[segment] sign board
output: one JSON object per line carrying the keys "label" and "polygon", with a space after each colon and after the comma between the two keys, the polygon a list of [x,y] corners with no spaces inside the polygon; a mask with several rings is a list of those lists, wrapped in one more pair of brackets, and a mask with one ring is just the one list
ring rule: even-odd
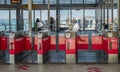
{"label": "sign board", "polygon": [[11,0],[11,4],[21,4],[21,0]]}

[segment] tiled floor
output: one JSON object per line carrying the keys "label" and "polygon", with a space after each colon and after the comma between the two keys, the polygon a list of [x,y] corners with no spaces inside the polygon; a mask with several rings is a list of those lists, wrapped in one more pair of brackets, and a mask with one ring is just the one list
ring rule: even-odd
{"label": "tiled floor", "polygon": [[[23,64],[19,65],[0,65],[0,72],[120,72],[120,65],[118,64],[51,64],[41,65],[43,64],[38,65],[32,64],[34,65],[26,65],[28,64],[24,65],[26,64],[22,65]],[[95,69],[90,69],[93,68]]]}

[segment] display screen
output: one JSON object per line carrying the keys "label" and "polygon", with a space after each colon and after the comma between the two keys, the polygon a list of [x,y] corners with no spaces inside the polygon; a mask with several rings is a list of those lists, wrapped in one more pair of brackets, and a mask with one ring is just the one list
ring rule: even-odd
{"label": "display screen", "polygon": [[70,38],[71,36],[71,34],[70,33],[66,33],[66,38]]}
{"label": "display screen", "polygon": [[43,34],[41,32],[39,33],[38,34],[38,38],[42,38]]}
{"label": "display screen", "polygon": [[113,24],[110,24],[109,26],[109,30],[113,30]]}
{"label": "display screen", "polygon": [[21,4],[21,0],[11,0],[11,4]]}

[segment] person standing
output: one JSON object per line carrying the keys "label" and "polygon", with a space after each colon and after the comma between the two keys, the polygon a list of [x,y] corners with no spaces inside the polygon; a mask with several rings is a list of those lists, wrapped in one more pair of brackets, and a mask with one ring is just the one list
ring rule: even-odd
{"label": "person standing", "polygon": [[39,19],[38,17],[36,20],[35,27],[34,25],[35,29],[35,32],[40,31],[43,26],[43,24]]}
{"label": "person standing", "polygon": [[53,30],[54,26],[55,21],[53,17],[50,17],[50,29],[53,33],[54,28]]}

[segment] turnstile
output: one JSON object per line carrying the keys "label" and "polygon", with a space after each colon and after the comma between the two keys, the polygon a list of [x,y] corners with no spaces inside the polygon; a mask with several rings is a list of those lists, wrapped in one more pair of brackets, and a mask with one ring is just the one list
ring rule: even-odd
{"label": "turnstile", "polygon": [[8,40],[8,36],[7,36],[5,31],[1,31],[0,34],[0,63],[9,63],[9,53]]}
{"label": "turnstile", "polygon": [[67,38],[65,39],[66,41],[65,40],[66,44],[65,42],[66,46],[66,63],[76,63],[76,32],[72,31],[73,30],[70,30],[66,31],[65,37]]}
{"label": "turnstile", "polygon": [[108,61],[108,54],[106,50],[107,49],[109,48],[103,46],[103,37],[102,36],[92,35],[92,33],[88,34],[90,35],[78,35],[77,38],[77,44],[76,51],[77,49],[76,58],[77,63],[107,63]]}
{"label": "turnstile", "polygon": [[9,34],[11,34],[10,37],[10,41],[9,42],[10,46],[9,44],[10,50],[10,59],[11,63],[17,63],[15,64],[22,63],[35,63],[36,61],[34,53],[34,50],[32,48],[32,40],[31,42],[32,38],[31,40],[32,37],[25,34],[27,32],[20,32],[14,33],[14,32]]}
{"label": "turnstile", "polygon": [[49,31],[44,31],[46,30],[42,31],[41,31],[36,34],[38,35],[35,35],[34,40],[34,49],[37,53],[36,52],[37,56],[36,54],[37,58],[37,62],[35,63],[46,63],[47,60],[49,56],[48,57],[48,52],[50,44],[50,38],[48,32]]}
{"label": "turnstile", "polygon": [[50,40],[50,45],[48,53],[47,57],[48,55],[48,59],[46,63],[66,63],[66,53],[65,40],[64,34],[60,34],[59,36],[59,40],[57,41],[59,41],[59,45],[58,46],[59,50],[56,50],[56,36],[55,35],[51,35]]}

